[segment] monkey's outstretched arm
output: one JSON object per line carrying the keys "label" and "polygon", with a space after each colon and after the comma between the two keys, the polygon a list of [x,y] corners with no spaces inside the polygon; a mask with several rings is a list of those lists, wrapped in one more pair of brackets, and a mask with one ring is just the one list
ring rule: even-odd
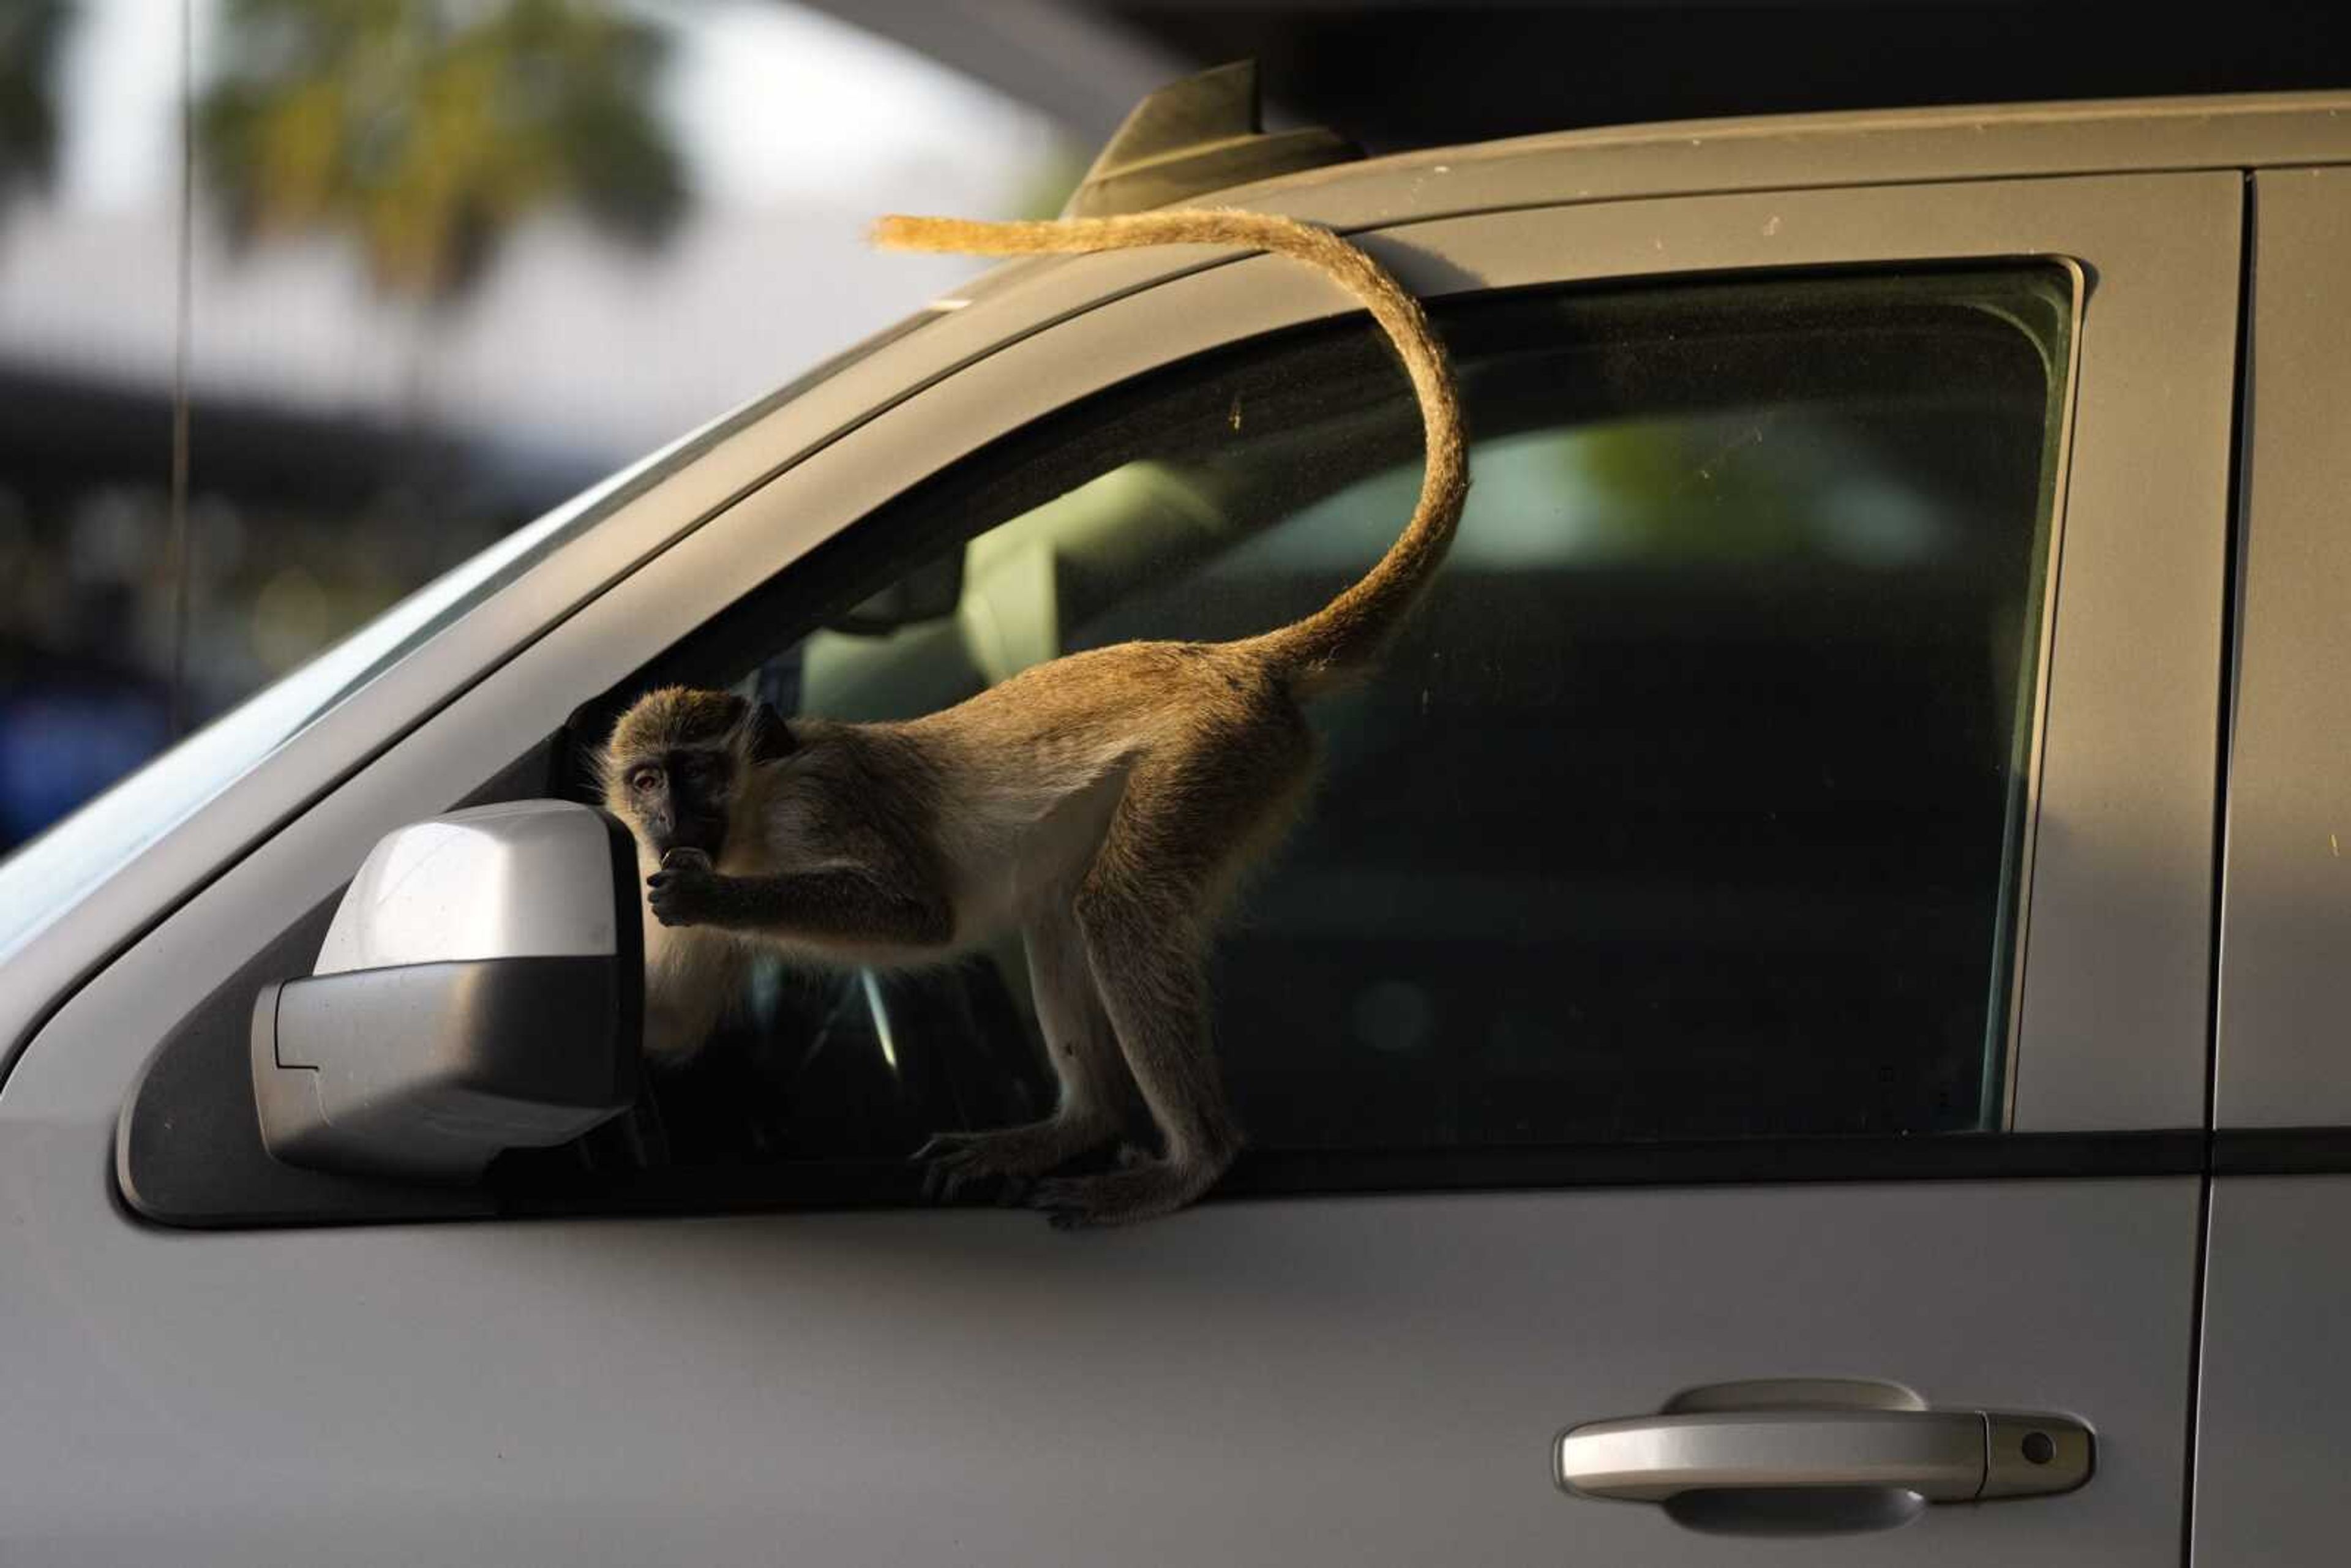
{"label": "monkey's outstretched arm", "polygon": [[878,943],[925,947],[944,946],[953,936],[954,916],[948,900],[932,892],[857,871],[839,870],[745,878],[720,874],[700,854],[676,852],[648,881],[648,902],[654,916],[665,925],[705,925],[810,942]]}
{"label": "monkey's outstretched arm", "polygon": [[875,243],[889,248],[982,255],[1063,254],[1181,244],[1238,246],[1279,254],[1316,268],[1361,302],[1392,340],[1418,398],[1427,444],[1419,502],[1396,541],[1366,575],[1312,616],[1245,643],[1297,689],[1311,692],[1362,671],[1379,653],[1405,619],[1442,561],[1459,519],[1469,483],[1462,413],[1449,363],[1419,304],[1369,255],[1327,228],[1278,214],[1205,208],[1163,210],[1107,217],[1005,223],[892,214],[877,221],[871,233]]}

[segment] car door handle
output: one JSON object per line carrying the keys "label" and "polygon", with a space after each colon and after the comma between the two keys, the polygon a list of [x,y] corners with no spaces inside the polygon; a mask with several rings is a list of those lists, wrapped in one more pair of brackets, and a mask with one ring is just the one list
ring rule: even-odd
{"label": "car door handle", "polygon": [[1710,1409],[1588,1423],[1567,1430],[1556,1442],[1556,1479],[1566,1491],[1586,1497],[1662,1502],[1693,1492],[1873,1489],[1907,1491],[1930,1502],[1958,1502],[2064,1492],[2083,1485],[2091,1472],[2094,1442],[2087,1427],[2067,1417],[1964,1410],[1792,1408]]}

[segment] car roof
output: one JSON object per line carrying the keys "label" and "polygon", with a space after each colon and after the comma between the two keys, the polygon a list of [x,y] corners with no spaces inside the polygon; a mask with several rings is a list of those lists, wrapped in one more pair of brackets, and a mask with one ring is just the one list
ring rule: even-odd
{"label": "car roof", "polygon": [[[1516,207],[1710,193],[2351,162],[2351,91],[2308,91],[1826,112],[1664,122],[1541,134],[1341,162],[1203,195],[1184,204],[1238,206],[1290,214],[1344,231]],[[942,303],[968,304],[1076,258],[1047,256],[1017,260],[980,275]]]}
{"label": "car roof", "polygon": [[[1825,139],[1900,144],[1912,152],[1932,153],[1939,143],[1973,149],[1962,158],[1986,173],[2024,172],[2016,155],[2031,148],[2068,165],[2088,163],[2112,171],[2166,163],[2189,137],[2199,148],[2227,144],[2226,161],[2259,163],[2302,158],[2314,149],[2332,148],[2337,159],[2351,152],[2351,89],[1932,106],[1686,120],[1533,134],[1466,146],[1406,152],[1367,162],[1408,163],[1426,158],[1495,157],[1556,150],[1588,152],[1657,145],[1800,142],[1817,147]],[[2290,152],[2287,137],[2303,139]]]}

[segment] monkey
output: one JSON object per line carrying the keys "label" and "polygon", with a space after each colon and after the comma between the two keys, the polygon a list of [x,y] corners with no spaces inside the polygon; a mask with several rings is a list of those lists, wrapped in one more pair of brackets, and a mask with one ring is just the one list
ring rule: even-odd
{"label": "monkey", "polygon": [[[939,964],[1017,931],[1059,1092],[1050,1117],[1008,1128],[939,1134],[915,1153],[934,1197],[996,1179],[1063,1228],[1138,1222],[1187,1207],[1223,1176],[1241,1145],[1209,1039],[1206,962],[1214,925],[1240,876],[1270,854],[1301,808],[1318,758],[1301,703],[1368,673],[1426,588],[1449,548],[1468,489],[1465,434],[1452,371],[1417,302],[1371,256],[1327,229],[1282,216],[1215,209],[1176,209],[1104,218],[1000,223],[891,216],[872,235],[886,247],[1010,256],[1180,244],[1238,246],[1290,256],[1322,270],[1364,305],[1393,341],[1420,404],[1426,443],[1422,488],[1402,533],[1365,575],[1316,612],[1266,633],[1224,643],[1134,642],[1075,653],[1024,670],[953,707],[907,721],[852,724],[781,716],[735,694],[669,686],[644,694],[618,721],[600,758],[605,801],[637,838],[647,932],[649,1057],[683,1061],[715,1020],[754,943],[806,964],[904,968]],[[1158,1146],[1120,1145],[1124,1113],[1139,1097]],[[1096,1175],[1050,1175],[1080,1156],[1118,1147],[1117,1163]]]}

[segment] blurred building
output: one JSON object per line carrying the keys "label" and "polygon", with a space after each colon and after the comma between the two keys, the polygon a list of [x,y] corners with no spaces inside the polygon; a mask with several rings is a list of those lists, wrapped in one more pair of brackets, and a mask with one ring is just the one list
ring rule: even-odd
{"label": "blurred building", "polygon": [[[4,0],[0,22],[0,852],[169,742],[175,657],[185,664],[179,724],[200,725],[485,543],[659,444],[766,391],[921,304],[970,264],[871,254],[862,230],[882,210],[1050,213],[1083,163],[1071,135],[1047,114],[831,16],[768,0],[640,5],[586,0],[413,0],[390,10],[301,0],[194,0],[194,167],[184,344],[180,293],[183,69],[178,6],[164,0]],[[175,653],[177,581],[171,512],[175,386],[183,347],[189,393],[186,646]],[[496,23],[500,79],[468,106],[434,64],[437,49],[476,70]],[[470,179],[471,196],[434,188]]]}

